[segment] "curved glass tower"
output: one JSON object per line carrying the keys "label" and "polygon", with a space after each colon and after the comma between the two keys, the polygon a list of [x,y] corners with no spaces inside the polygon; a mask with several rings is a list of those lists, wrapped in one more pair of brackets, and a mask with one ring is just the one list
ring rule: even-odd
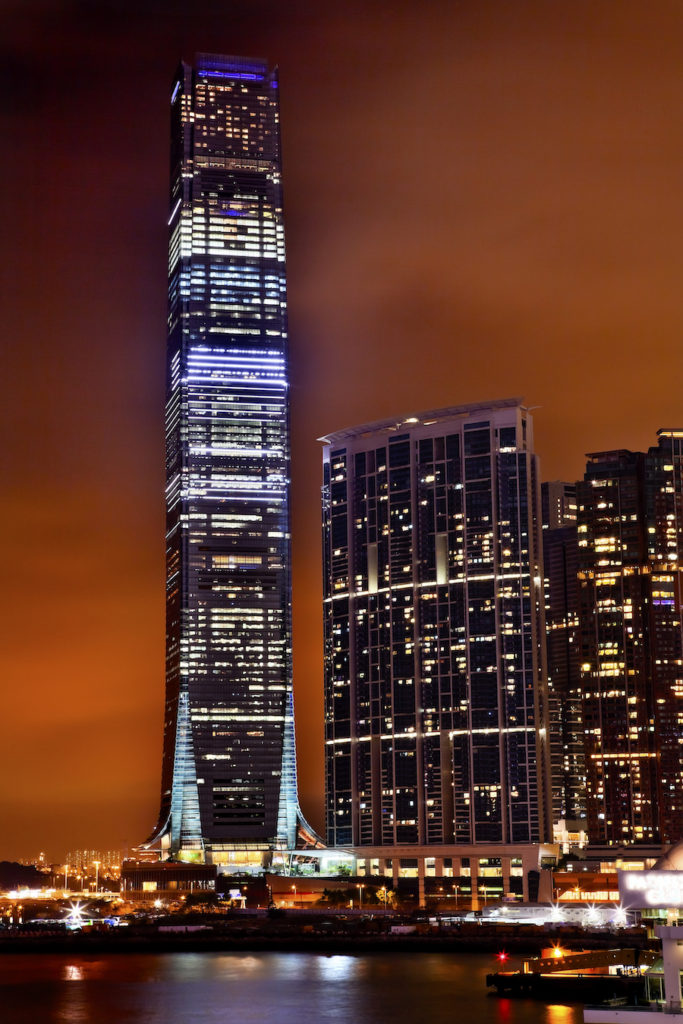
{"label": "curved glass tower", "polygon": [[531,414],[518,398],[459,406],[363,425],[327,435],[324,440],[323,525],[327,840],[332,845],[366,848],[369,859],[382,857],[383,848],[431,849],[458,856],[458,847],[524,845],[544,843],[551,832],[550,769],[547,737],[547,688],[539,480]]}
{"label": "curved glass tower", "polygon": [[202,54],[192,67],[182,63],[173,84],[169,242],[169,305],[166,422],[167,577],[166,694],[161,813],[151,840],[172,856],[240,867],[267,865],[273,850],[295,847],[298,819],[292,690],[289,483],[290,476],[286,292],[277,72],[260,60]]}

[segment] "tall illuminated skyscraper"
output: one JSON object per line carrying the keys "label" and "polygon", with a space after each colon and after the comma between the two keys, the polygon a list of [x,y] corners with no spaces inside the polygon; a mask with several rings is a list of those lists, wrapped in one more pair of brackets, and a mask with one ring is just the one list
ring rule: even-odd
{"label": "tall illuminated skyscraper", "polygon": [[323,438],[323,515],[327,842],[370,850],[362,856],[382,858],[387,848],[412,847],[421,857],[431,844],[450,856],[488,844],[496,865],[516,845],[542,844],[551,830],[539,480],[530,413],[517,399],[482,405],[459,406],[334,432]]}
{"label": "tall illuminated skyscraper", "polygon": [[675,843],[683,833],[683,430],[659,430],[657,444],[644,453],[619,450],[589,454],[584,479],[577,484],[582,696],[587,782],[588,838],[596,845]]}
{"label": "tall illuminated skyscraper", "polygon": [[268,863],[273,851],[295,847],[300,817],[297,798],[292,689],[289,492],[290,470],[286,294],[277,71],[260,60],[200,54],[193,67],[182,63],[175,79],[171,99],[172,142],[169,217],[169,296],[166,426],[166,550],[167,558],[166,697],[161,812],[152,840],[171,855],[241,868]]}
{"label": "tall illuminated skyscraper", "polygon": [[542,485],[544,569],[545,573],[547,652],[549,695],[550,746],[553,786],[553,814],[555,824],[561,820],[581,829],[586,815],[586,782],[582,709],[581,661],[579,618],[578,547],[576,485],[561,481],[550,481]]}

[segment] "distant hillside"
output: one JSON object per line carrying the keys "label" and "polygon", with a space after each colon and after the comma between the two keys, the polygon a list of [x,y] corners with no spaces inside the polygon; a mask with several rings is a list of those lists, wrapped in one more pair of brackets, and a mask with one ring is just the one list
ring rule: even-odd
{"label": "distant hillside", "polygon": [[15,889],[19,887],[39,888],[46,883],[48,877],[32,866],[27,866],[14,862],[0,861],[0,890]]}

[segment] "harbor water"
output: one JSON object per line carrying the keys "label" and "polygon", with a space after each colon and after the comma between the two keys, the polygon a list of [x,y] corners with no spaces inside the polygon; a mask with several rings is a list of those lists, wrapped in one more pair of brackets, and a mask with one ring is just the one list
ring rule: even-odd
{"label": "harbor water", "polygon": [[[497,959],[490,955],[382,953],[353,956],[304,953],[186,953],[89,955],[7,954],[0,958],[0,1020],[5,1024],[217,1024],[415,1024],[582,1024],[581,1004],[547,1004],[524,998],[501,998],[487,993],[485,975],[496,970]],[[512,957],[505,967],[514,969],[517,962]]]}

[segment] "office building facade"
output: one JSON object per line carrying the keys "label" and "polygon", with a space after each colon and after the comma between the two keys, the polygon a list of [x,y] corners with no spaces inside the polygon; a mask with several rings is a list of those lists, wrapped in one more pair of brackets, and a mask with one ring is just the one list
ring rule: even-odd
{"label": "office building facade", "polygon": [[342,430],[324,437],[323,472],[324,630],[327,841],[331,845],[348,846],[371,860],[402,848],[409,858],[431,846],[441,846],[440,858],[488,843],[498,858],[503,845],[514,859],[514,844],[541,844],[550,833],[550,786],[547,736],[540,495],[531,416],[518,399],[483,405],[461,406]]}
{"label": "office building facade", "polygon": [[619,450],[589,455],[584,480],[577,485],[584,736],[586,756],[588,830],[591,843],[603,845],[672,843],[683,835],[683,653],[681,621],[681,555],[683,551],[683,431],[660,430],[657,444],[644,453]]}
{"label": "office building facade", "polygon": [[562,821],[572,829],[585,827],[586,809],[586,783],[582,710],[581,650],[579,622],[578,549],[576,485],[562,481],[551,481],[542,484],[543,544],[546,602],[546,619],[550,736],[550,750],[553,786],[553,820],[555,825]]}
{"label": "office building facade", "polygon": [[299,817],[297,800],[292,690],[289,492],[290,476],[287,315],[277,71],[261,61],[201,53],[193,66],[181,64],[173,85],[171,104],[172,139],[169,214],[169,279],[166,426],[166,612],[166,692],[161,811],[152,839],[169,855],[238,868],[261,867],[275,850],[295,847]]}

